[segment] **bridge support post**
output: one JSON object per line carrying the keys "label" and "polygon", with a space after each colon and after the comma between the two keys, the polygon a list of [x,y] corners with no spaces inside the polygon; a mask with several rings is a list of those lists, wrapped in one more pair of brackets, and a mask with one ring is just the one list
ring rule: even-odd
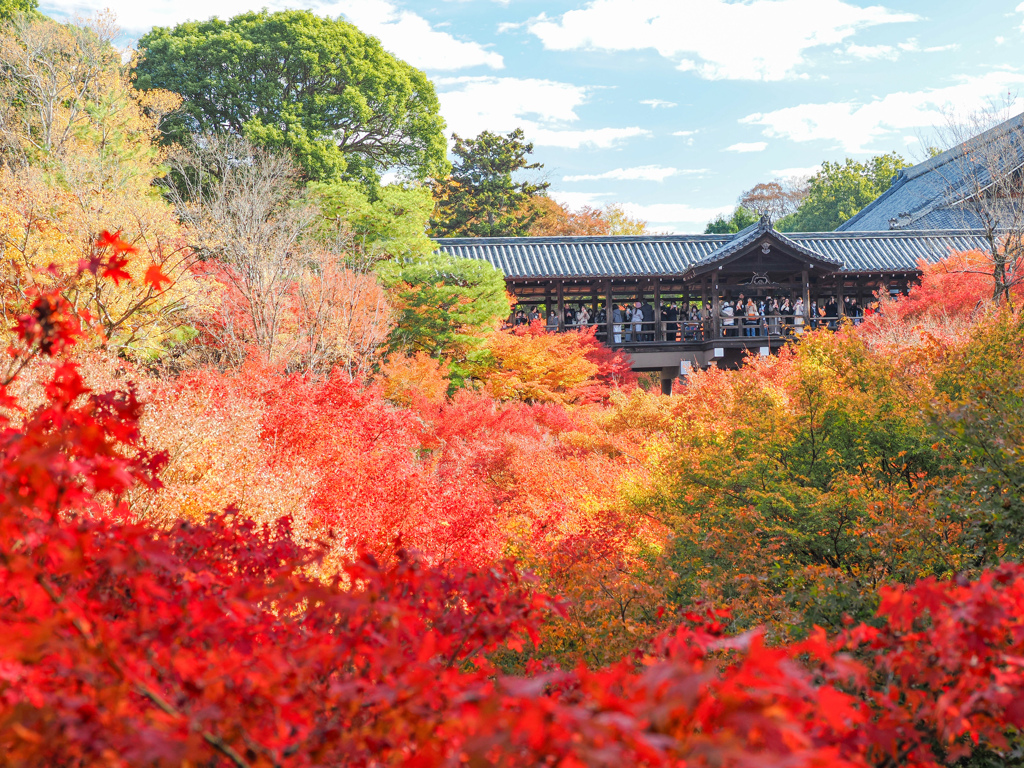
{"label": "bridge support post", "polygon": [[679,374],[679,367],[663,367],[661,370],[661,391],[663,395],[671,395],[673,390],[673,381]]}
{"label": "bridge support post", "polygon": [[[717,281],[713,282],[712,299],[712,314],[709,325],[711,338],[715,339],[719,338],[718,330],[720,322],[720,299]],[[724,334],[724,330],[721,332]]]}

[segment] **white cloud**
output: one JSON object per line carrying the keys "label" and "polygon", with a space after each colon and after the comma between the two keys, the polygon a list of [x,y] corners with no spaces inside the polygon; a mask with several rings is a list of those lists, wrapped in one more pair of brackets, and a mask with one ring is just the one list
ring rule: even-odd
{"label": "white cloud", "polygon": [[336,2],[322,5],[316,12],[336,16],[340,13],[363,31],[380,39],[384,47],[418,68],[448,71],[483,65],[496,69],[504,68],[503,56],[475,42],[459,40],[450,34],[433,29],[426,19],[411,11],[400,9],[387,0],[336,0]]}
{"label": "white cloud", "polygon": [[692,146],[695,141],[693,137],[699,130],[680,130],[672,133],[673,136],[686,138],[686,142],[685,142],[687,146]]}
{"label": "white cloud", "polygon": [[784,179],[797,178],[807,178],[813,176],[821,170],[821,165],[819,165],[804,167],[794,167],[772,170],[771,173],[774,178]]}
{"label": "white cloud", "polygon": [[759,152],[765,150],[768,146],[767,142],[752,142],[746,143],[740,142],[725,148],[723,151],[731,151],[741,153]]}
{"label": "white cloud", "polygon": [[899,55],[899,51],[896,47],[888,45],[863,46],[851,43],[846,49],[846,53],[859,59],[866,60],[886,59],[893,60],[897,59]]}
{"label": "white cloud", "polygon": [[502,56],[473,41],[464,41],[431,25],[425,18],[411,11],[400,9],[389,0],[270,0],[257,4],[249,0],[218,0],[214,3],[197,0],[151,0],[145,3],[134,0],[44,0],[41,9],[50,14],[64,17],[87,16],[108,8],[115,13],[119,24],[130,34],[142,34],[155,25],[172,26],[188,20],[204,20],[214,15],[226,19],[261,6],[271,11],[291,9],[308,9],[318,15],[335,18],[341,15],[365,32],[378,38],[386,49],[418,68],[449,71],[476,66],[486,66],[500,70],[504,65]]}
{"label": "white cloud", "polygon": [[703,232],[707,223],[718,216],[731,213],[735,206],[731,205],[719,207],[696,207],[681,203],[661,203],[645,205],[633,203],[623,203],[622,208],[630,217],[638,218],[653,224],[668,225],[669,230],[677,232]]}
{"label": "white cloud", "polygon": [[652,181],[661,182],[672,176],[681,175],[698,175],[708,173],[707,169],[679,169],[654,165],[647,165],[629,168],[619,168],[599,174],[592,174],[576,175],[563,177],[563,181],[570,182],[604,180],[643,181]]}
{"label": "white cloud", "polygon": [[592,0],[584,7],[549,19],[544,13],[530,22],[528,28],[550,50],[600,49],[616,51],[653,49],[685,71],[690,69],[705,79],[779,80],[796,77],[809,49],[840,44],[860,29],[876,25],[919,20],[915,14],[893,12],[881,6],[858,7],[843,0],[687,0]]}
{"label": "white cloud", "polygon": [[653,109],[656,109],[660,107],[665,108],[677,107],[677,103],[672,102],[659,99],[647,99],[639,102],[640,104],[649,106]]}
{"label": "white cloud", "polygon": [[[798,105],[764,113],[756,113],[739,120],[743,124],[763,126],[765,136],[786,138],[799,142],[818,140],[830,141],[850,153],[865,153],[892,149],[878,144],[883,137],[912,128],[928,128],[945,125],[949,111],[961,114],[976,112],[986,109],[1003,94],[1020,90],[1024,85],[1024,73],[997,71],[978,76],[963,77],[954,85],[914,92],[899,92],[865,103],[853,101]],[[1018,98],[1017,109],[1022,107]]]}
{"label": "white cloud", "polygon": [[1005,37],[1001,36],[996,36],[994,39],[996,44],[999,45],[1003,45],[1005,42]]}
{"label": "white cloud", "polygon": [[575,109],[586,103],[591,88],[550,80],[482,76],[445,78],[436,79],[442,115],[446,118],[449,129],[463,136],[474,136],[484,130],[503,132],[523,127],[527,140],[536,145],[575,148],[586,146],[608,148],[634,137],[649,135],[650,131],[636,126],[575,129],[571,126],[580,119]]}
{"label": "white cloud", "polygon": [[[735,204],[719,207],[697,207],[679,203],[663,203],[646,205],[626,202],[621,204],[624,211],[629,216],[641,219],[655,225],[662,225],[659,229],[678,232],[703,232],[707,223],[718,216],[731,213]],[[609,203],[613,193],[601,192],[567,192],[549,189],[550,196],[565,207],[576,210],[582,207],[601,207]]]}
{"label": "white cloud", "polygon": [[554,129],[535,126],[528,121],[521,121],[529,140],[539,146],[548,146],[575,149],[587,146],[602,149],[612,148],[632,138],[650,135],[650,131],[639,127],[586,129],[580,130]]}
{"label": "white cloud", "polygon": [[548,194],[560,204],[572,210],[577,210],[583,207],[601,207],[608,201],[600,199],[610,197],[612,193],[600,192],[596,193],[580,192],[567,192],[555,190],[549,190]]}
{"label": "white cloud", "polygon": [[[1019,13],[1024,13],[1024,3],[1020,3],[1016,8],[1015,11]],[[1024,22],[1022,22],[1021,27],[1020,26],[1021,31],[1024,31]]]}

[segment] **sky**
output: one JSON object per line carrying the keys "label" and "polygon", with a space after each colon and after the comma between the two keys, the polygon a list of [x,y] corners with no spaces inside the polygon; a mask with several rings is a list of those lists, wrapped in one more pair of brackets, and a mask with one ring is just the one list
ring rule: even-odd
{"label": "sky", "polygon": [[379,39],[391,53],[424,70],[436,86],[449,133],[471,138],[484,129],[503,133],[522,126],[555,199],[573,208],[618,203],[656,232],[700,232],[715,215],[733,210],[741,193],[758,182],[813,173],[821,163],[896,151],[911,161],[921,160],[939,128],[970,113],[1008,102],[1014,114],[1024,110],[1024,2],[1013,0],[884,0],[877,4],[848,0],[299,0],[42,0],[40,9],[55,17],[85,16],[109,7],[128,36],[135,39],[153,27],[218,16],[225,19],[247,10],[305,8],[332,18],[342,17]]}

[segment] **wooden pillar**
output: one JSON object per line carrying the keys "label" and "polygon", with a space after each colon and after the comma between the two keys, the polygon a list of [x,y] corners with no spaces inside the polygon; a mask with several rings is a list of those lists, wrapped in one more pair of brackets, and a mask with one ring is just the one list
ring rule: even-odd
{"label": "wooden pillar", "polygon": [[558,325],[559,331],[564,330],[564,281],[560,279],[557,282],[557,305]]}
{"label": "wooden pillar", "polygon": [[612,289],[612,283],[610,279],[605,281],[604,291],[606,299],[606,320],[607,346],[612,347],[615,341],[613,326],[613,319],[614,309]]}
{"label": "wooden pillar", "polygon": [[700,333],[700,340],[706,340],[706,335],[710,333],[708,324],[705,318],[705,310],[708,300],[708,280],[711,278],[701,278],[701,295],[700,316],[701,320]]}
{"label": "wooden pillar", "polygon": [[679,310],[679,321],[677,325],[678,331],[677,330],[676,340],[681,342],[685,340],[685,332],[686,326],[683,324],[689,319],[690,299],[690,289],[689,284],[684,284],[683,297]]}
{"label": "wooden pillar", "polygon": [[711,279],[712,284],[711,299],[712,303],[711,316],[709,325],[710,329],[710,335],[712,339],[720,338],[721,334],[718,330],[721,316],[720,313],[720,300],[717,279],[717,273]]}
{"label": "wooden pillar", "polygon": [[836,293],[838,310],[837,311],[840,320],[845,317],[844,294],[844,283],[845,281],[842,273],[837,273],[837,289]]}
{"label": "wooden pillar", "polygon": [[655,278],[654,285],[654,319],[655,323],[654,330],[654,341],[664,341],[663,327],[661,321],[661,282],[660,278]]}

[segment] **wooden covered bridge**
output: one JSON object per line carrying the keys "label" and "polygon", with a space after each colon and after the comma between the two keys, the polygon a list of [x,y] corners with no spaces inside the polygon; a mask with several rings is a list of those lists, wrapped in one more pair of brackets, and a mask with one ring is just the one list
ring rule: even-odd
{"label": "wooden covered bridge", "polygon": [[[765,217],[760,222],[734,235],[677,235],[594,237],[460,238],[439,239],[438,248],[455,256],[485,260],[501,270],[520,308],[537,309],[544,319],[552,312],[562,328],[568,307],[588,306],[591,318],[601,318],[598,333],[602,340],[631,354],[635,370],[660,370],[667,388],[673,378],[691,367],[735,366],[748,351],[766,355],[782,346],[794,330],[792,319],[768,315],[755,322],[722,314],[726,303],[734,304],[742,295],[758,304],[767,299],[801,299],[806,323],[837,325],[850,306],[866,306],[878,292],[904,292],[919,275],[919,262],[936,262],[953,252],[988,247],[980,232],[964,230],[805,233],[782,234]],[[636,333],[625,319],[619,329],[610,308],[635,305],[648,304],[650,320]],[[676,321],[666,320],[661,309],[675,305]],[[695,323],[689,319],[694,307],[702,310]],[[831,316],[821,317],[823,307],[835,307]],[[811,316],[812,302],[819,311]]]}

